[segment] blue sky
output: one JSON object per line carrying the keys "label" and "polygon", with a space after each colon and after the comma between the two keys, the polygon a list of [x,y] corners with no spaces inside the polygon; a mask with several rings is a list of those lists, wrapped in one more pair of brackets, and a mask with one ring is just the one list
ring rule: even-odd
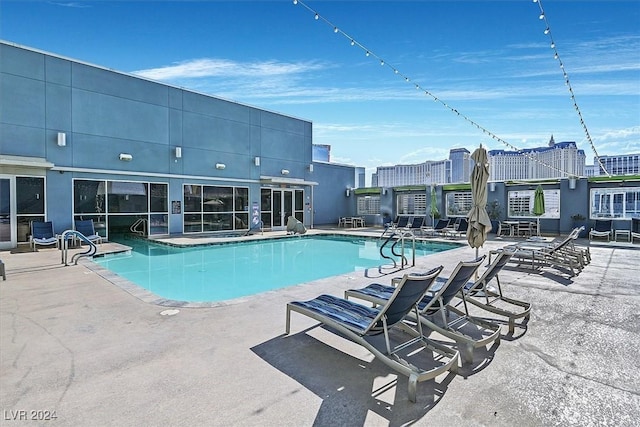
{"label": "blue sky", "polygon": [[[312,121],[315,143],[332,145],[332,161],[366,167],[368,176],[377,166],[445,159],[450,148],[465,147],[471,151],[480,144],[490,149],[530,148],[547,144],[552,133],[556,141],[575,141],[587,153],[587,165],[593,162],[594,152],[584,130],[554,52],[559,54],[592,142],[600,155],[640,152],[640,1],[541,0],[555,46],[544,32],[546,20],[539,19],[540,6],[531,0],[497,1],[302,1],[321,16],[317,21],[307,8],[290,0],[250,1],[129,1],[88,0],[60,1],[0,0],[0,39],[117,70],[127,72]],[[436,103],[425,91],[443,101]]]}

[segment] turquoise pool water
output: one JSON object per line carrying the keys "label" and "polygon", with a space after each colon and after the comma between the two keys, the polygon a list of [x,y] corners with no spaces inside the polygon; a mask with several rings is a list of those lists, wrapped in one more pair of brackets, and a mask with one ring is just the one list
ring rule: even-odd
{"label": "turquoise pool water", "polygon": [[[133,248],[130,254],[120,254],[95,258],[94,262],[163,298],[191,302],[216,302],[250,295],[328,277],[393,263],[389,260],[381,258],[379,250],[382,242],[376,239],[353,238],[338,236],[304,236],[300,237],[182,248],[153,243],[138,239],[127,240],[121,242]],[[455,244],[432,242],[420,242],[416,248],[416,256],[422,256],[459,247]],[[404,251],[411,262],[411,252]]]}

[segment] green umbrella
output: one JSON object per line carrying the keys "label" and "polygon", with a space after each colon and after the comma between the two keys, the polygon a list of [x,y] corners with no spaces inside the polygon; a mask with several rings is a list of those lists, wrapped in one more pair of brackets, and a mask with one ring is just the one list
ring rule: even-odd
{"label": "green umbrella", "polygon": [[537,216],[537,233],[539,236],[540,227],[539,222],[540,216],[545,213],[545,206],[544,193],[541,185],[539,184],[536,189],[534,195],[533,214]]}
{"label": "green umbrella", "polygon": [[435,226],[435,217],[440,215],[439,214],[439,213],[437,205],[437,199],[435,187],[432,184],[431,189],[431,202],[430,211],[432,218],[432,226]]}

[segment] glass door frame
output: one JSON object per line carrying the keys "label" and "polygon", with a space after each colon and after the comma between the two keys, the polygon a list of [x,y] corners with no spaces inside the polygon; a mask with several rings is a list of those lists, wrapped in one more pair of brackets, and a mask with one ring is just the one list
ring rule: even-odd
{"label": "glass door frame", "polygon": [[9,180],[9,216],[10,236],[10,240],[4,240],[0,241],[0,249],[9,249],[17,247],[17,210],[16,187],[16,175],[0,175],[0,180]]}

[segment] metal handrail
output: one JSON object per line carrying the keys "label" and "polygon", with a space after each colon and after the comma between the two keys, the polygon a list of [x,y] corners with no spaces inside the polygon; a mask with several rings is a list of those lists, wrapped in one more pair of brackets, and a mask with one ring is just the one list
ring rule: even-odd
{"label": "metal handrail", "polygon": [[[140,234],[138,235],[146,236],[147,234],[147,219],[145,218],[140,218],[137,220],[131,225],[130,230],[133,233]],[[143,229],[142,231],[138,230],[138,228],[141,224],[143,225]]]}
{"label": "metal handrail", "polygon": [[88,247],[87,251],[77,253],[72,256],[71,260],[76,266],[79,259],[83,257],[92,257],[96,254],[97,250],[97,246],[89,239],[85,235],[80,232],[76,230],[65,230],[60,237],[61,241],[62,255],[61,253],[62,263],[66,266],[68,266],[68,243],[71,237],[76,238],[88,244]]}

